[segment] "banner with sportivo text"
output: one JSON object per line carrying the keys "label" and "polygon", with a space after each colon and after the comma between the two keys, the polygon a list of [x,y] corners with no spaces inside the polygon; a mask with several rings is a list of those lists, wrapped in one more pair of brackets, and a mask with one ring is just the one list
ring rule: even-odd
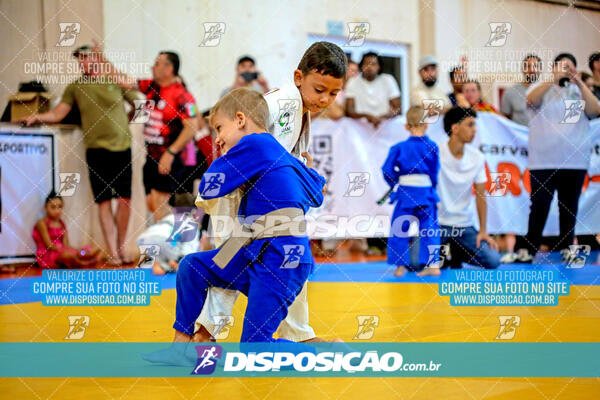
{"label": "banner with sportivo text", "polygon": [[0,264],[16,262],[27,262],[35,260],[35,245],[32,238],[32,230],[37,220],[42,216],[45,198],[52,189],[56,188],[57,177],[56,170],[56,150],[54,134],[50,131],[45,131],[41,129],[23,128],[6,126],[0,128]]}
{"label": "banner with sportivo text", "polygon": [[[376,203],[389,189],[382,176],[381,169],[390,148],[395,144],[406,139],[409,134],[404,128],[405,118],[401,116],[385,122],[377,129],[365,121],[345,118],[335,121],[327,119],[315,119],[311,128],[311,152],[314,156],[315,167],[327,180],[327,192],[323,206],[309,213],[309,231],[312,238],[375,237],[388,235],[393,206],[388,204],[380,205]],[[480,112],[477,117],[477,134],[471,146],[477,147],[485,156],[488,175],[488,232],[526,234],[529,209],[529,176],[527,165],[528,128],[495,114]],[[600,231],[600,119],[591,120],[592,154],[588,175],[580,201],[576,230],[576,234],[592,234]],[[443,130],[443,121],[440,117],[436,122],[429,124],[427,135],[440,146],[446,145],[448,137]],[[557,200],[555,196],[544,231],[544,235],[557,235],[559,231]],[[478,227],[477,215],[473,214],[473,224]]]}

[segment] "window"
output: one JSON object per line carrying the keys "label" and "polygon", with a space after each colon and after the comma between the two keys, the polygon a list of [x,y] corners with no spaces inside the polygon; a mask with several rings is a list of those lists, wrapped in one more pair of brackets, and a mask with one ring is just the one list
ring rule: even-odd
{"label": "window", "polygon": [[405,113],[409,105],[409,96],[410,88],[408,84],[407,61],[407,45],[389,42],[372,41],[366,40],[361,47],[354,47],[346,46],[347,41],[347,37],[308,34],[308,47],[316,42],[325,40],[334,43],[341,47],[346,54],[352,61],[359,62],[363,54],[370,51],[373,51],[379,54],[383,60],[382,72],[394,76],[399,86],[401,92],[402,112]]}

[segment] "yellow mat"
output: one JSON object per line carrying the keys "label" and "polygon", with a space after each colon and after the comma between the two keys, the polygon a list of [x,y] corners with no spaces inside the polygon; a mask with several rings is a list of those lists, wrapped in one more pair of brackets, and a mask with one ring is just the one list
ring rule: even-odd
{"label": "yellow mat", "polygon": [[[436,284],[348,283],[332,283],[317,282],[309,284],[310,322],[318,335],[325,338],[338,337],[351,343],[359,331],[359,316],[377,316],[378,324],[369,340],[376,342],[496,342],[500,329],[499,316],[514,315],[521,318],[512,342],[595,342],[600,340],[600,286],[571,286],[571,295],[560,298],[558,307],[450,307],[448,298],[439,296]],[[294,378],[5,378],[0,380],[0,397],[14,399],[98,399],[113,398],[136,399],[198,399],[222,397],[226,399],[387,399],[391,398],[422,399],[600,399],[600,379],[589,378]],[[69,331],[69,315],[89,316],[89,325],[79,342],[167,342],[171,340],[176,298],[175,290],[165,290],[160,297],[153,297],[150,307],[49,307],[34,303],[0,306],[0,340],[4,342],[75,342],[65,339]],[[235,308],[233,324],[225,341],[238,341],[240,336],[246,299],[241,295]]]}

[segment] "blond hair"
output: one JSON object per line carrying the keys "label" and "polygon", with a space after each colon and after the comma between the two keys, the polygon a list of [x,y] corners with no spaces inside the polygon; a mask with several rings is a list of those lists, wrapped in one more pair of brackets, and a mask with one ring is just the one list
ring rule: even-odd
{"label": "blond hair", "polygon": [[415,105],[410,107],[406,114],[406,124],[410,127],[416,127],[424,125],[423,119],[424,113],[424,108],[419,105]]}
{"label": "blond hair", "polygon": [[212,124],[213,119],[217,113],[221,113],[230,119],[234,119],[237,112],[241,112],[248,118],[261,128],[266,129],[269,121],[269,111],[267,103],[262,94],[257,91],[246,88],[239,88],[231,91],[222,98],[212,107],[208,120]]}

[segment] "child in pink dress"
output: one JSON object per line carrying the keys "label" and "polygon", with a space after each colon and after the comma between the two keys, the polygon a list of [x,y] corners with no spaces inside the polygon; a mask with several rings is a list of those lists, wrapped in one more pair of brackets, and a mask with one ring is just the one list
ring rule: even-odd
{"label": "child in pink dress", "polygon": [[37,246],[36,257],[38,265],[42,268],[74,268],[90,266],[99,262],[100,258],[100,250],[89,245],[85,246],[80,249],[76,249],[69,246],[67,231],[65,223],[61,219],[64,204],[62,198],[52,191],[46,199],[44,208],[46,212],[46,216],[38,221],[33,230],[33,238]]}

